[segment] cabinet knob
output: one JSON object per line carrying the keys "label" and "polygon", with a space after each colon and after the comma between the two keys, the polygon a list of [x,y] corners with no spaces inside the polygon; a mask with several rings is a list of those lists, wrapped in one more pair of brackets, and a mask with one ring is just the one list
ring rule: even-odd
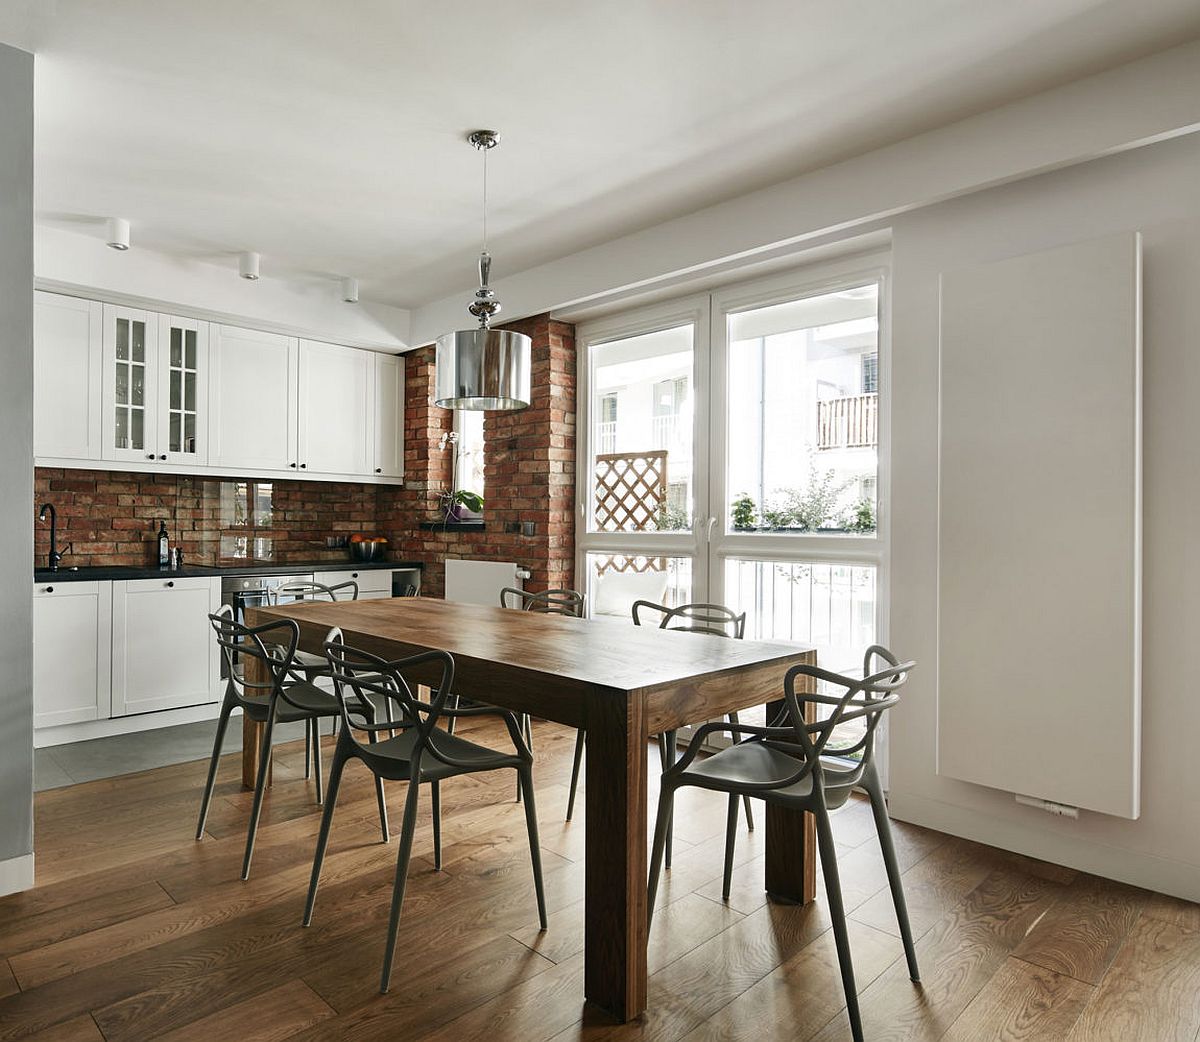
{"label": "cabinet knob", "polygon": [[293,462],[289,464],[289,468],[295,469],[298,465],[294,462]]}
{"label": "cabinet knob", "polygon": [[166,581],[165,586],[169,588],[173,588],[175,584],[174,585],[174,581]]}
{"label": "cabinet knob", "polygon": [[301,469],[306,469],[308,464],[304,463],[303,463],[299,465]]}
{"label": "cabinet knob", "polygon": [[48,594],[50,594],[54,592],[54,588],[53,586],[50,586],[46,587],[44,592]]}
{"label": "cabinet knob", "polygon": [[375,468],[375,473],[378,474],[382,473],[382,468]]}
{"label": "cabinet knob", "polygon": [[359,577],[359,573],[356,572],[351,574],[353,579],[357,579]]}
{"label": "cabinet knob", "polygon": [[166,454],[162,454],[158,456],[158,459],[163,461],[167,460],[167,456]]}
{"label": "cabinet knob", "polygon": [[148,453],[146,458],[151,460],[155,459],[155,454],[153,453]]}

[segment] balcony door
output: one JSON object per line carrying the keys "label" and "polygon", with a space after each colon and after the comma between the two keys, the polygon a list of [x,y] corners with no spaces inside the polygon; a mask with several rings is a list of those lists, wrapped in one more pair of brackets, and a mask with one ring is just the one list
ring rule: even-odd
{"label": "balcony door", "polygon": [[593,615],[629,620],[629,605],[638,597],[667,604],[709,600],[747,613],[747,638],[813,643],[822,665],[839,671],[860,668],[864,649],[885,635],[882,610],[886,560],[886,257],[858,258],[721,289],[705,296],[579,326],[581,430],[587,444],[579,491],[585,530],[578,538],[581,574]]}

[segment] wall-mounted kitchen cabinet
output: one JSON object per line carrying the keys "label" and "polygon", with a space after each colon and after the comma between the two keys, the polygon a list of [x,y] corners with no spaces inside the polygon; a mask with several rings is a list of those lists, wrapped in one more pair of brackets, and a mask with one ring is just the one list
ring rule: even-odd
{"label": "wall-mounted kitchen cabinet", "polygon": [[297,469],[296,427],[298,402],[298,346],[294,337],[218,324],[210,330],[209,463],[224,468],[286,472]]}
{"label": "wall-mounted kitchen cabinet", "polygon": [[207,616],[220,607],[220,579],[203,577],[169,577],[112,582],[112,717],[213,703],[219,698],[220,666],[219,653]]}
{"label": "wall-mounted kitchen cabinet", "polygon": [[372,354],[360,350],[306,340],[299,343],[298,469],[316,473],[362,475],[374,473],[373,436],[373,387],[375,372]]}
{"label": "wall-mounted kitchen cabinet", "polygon": [[101,411],[103,396],[103,306],[100,302],[36,291],[34,303],[35,376],[34,381],[34,452],[37,457],[90,461],[101,459],[102,433]]}
{"label": "wall-mounted kitchen cabinet", "polygon": [[405,403],[404,358],[396,355],[374,354],[375,377],[374,386],[374,474],[389,478],[402,478],[404,474],[404,407]]}
{"label": "wall-mounted kitchen cabinet", "polygon": [[35,464],[46,466],[77,466],[262,478],[271,476],[394,482],[403,477],[404,358],[261,331],[41,292],[35,294]]}
{"label": "wall-mounted kitchen cabinet", "polygon": [[111,305],[103,305],[103,351],[102,458],[111,461],[184,465],[204,464],[207,454],[205,431],[207,418],[208,364],[208,323]]}
{"label": "wall-mounted kitchen cabinet", "polygon": [[111,596],[112,584],[108,582],[55,582],[34,584],[32,606],[34,726],[40,728],[107,719],[110,715],[111,681],[111,643],[112,627]]}

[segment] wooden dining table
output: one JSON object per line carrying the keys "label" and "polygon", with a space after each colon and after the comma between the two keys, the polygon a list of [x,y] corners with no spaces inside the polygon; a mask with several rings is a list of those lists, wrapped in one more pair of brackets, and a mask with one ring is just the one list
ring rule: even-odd
{"label": "wooden dining table", "polygon": [[[427,650],[447,650],[455,660],[455,691],[466,698],[476,694],[493,705],[586,730],[585,905],[585,998],[622,1021],[632,1020],[645,1010],[647,1001],[647,738],[764,703],[771,719],[782,706],[783,675],[791,665],[816,663],[815,648],[790,643],[721,639],[699,634],[419,598],[330,602],[315,601],[245,610],[248,625],[293,618],[300,628],[299,649],[321,654],[329,629],[339,626],[347,644],[392,660]],[[765,889],[775,900],[807,904],[815,895],[815,831],[810,816],[768,804],[766,811]],[[243,783],[252,788],[261,751],[262,728],[243,716]]]}

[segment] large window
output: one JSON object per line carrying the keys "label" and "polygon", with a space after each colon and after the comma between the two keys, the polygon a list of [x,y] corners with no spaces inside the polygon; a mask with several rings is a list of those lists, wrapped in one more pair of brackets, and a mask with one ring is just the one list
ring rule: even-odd
{"label": "large window", "polygon": [[473,492],[484,498],[485,492],[484,444],[484,412],[475,410],[456,410],[454,418],[455,431],[457,435],[455,481],[455,490]]}

